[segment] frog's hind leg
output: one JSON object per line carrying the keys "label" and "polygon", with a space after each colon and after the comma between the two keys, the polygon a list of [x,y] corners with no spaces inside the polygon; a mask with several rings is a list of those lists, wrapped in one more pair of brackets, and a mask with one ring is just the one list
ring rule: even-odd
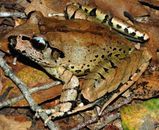
{"label": "frog's hind leg", "polygon": [[149,64],[151,57],[150,53],[145,49],[139,51],[135,50],[130,54],[126,57],[122,59],[118,59],[114,57],[110,59],[106,60],[104,60],[96,66],[93,72],[87,75],[86,79],[82,86],[82,93],[85,99],[89,100],[91,102],[95,101],[100,98],[104,96],[106,101],[105,105],[104,105],[100,111],[99,116],[105,108],[114,100],[121,94],[129,88],[136,81],[137,81],[142,74],[146,69]]}
{"label": "frog's hind leg", "polygon": [[128,81],[120,87],[120,88],[117,93],[116,93],[107,101],[106,102],[102,107],[99,113],[97,114],[101,115],[105,108],[114,100],[121,94],[127,90],[131,85],[133,85],[134,82],[137,81],[142,74],[146,69],[147,68],[149,63],[147,62],[142,65],[140,67],[137,71],[137,72],[132,75],[129,81]]}
{"label": "frog's hind leg", "polygon": [[65,18],[70,19],[84,19],[90,21],[96,22],[98,23],[102,23],[102,24],[110,27],[118,32],[127,38],[136,42],[140,42],[143,43],[149,40],[149,37],[147,33],[139,30],[130,24],[125,21],[122,20],[116,17],[113,17],[110,13],[106,13],[101,10],[96,8],[97,7],[92,7],[81,5],[77,3],[71,3],[73,4],[68,4],[65,9],[65,13],[67,17]]}

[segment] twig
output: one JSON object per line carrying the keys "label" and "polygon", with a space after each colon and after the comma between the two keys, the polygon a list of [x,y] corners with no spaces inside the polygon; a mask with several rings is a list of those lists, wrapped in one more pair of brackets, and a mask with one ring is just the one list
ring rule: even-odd
{"label": "twig", "polygon": [[[53,82],[45,85],[44,85],[37,87],[31,88],[33,89],[29,89],[29,93],[31,94],[36,92],[39,91],[45,90],[60,84],[62,82],[56,81]],[[21,95],[11,99],[5,100],[7,101],[0,102],[0,109],[4,107],[10,106],[16,103],[24,98],[24,97],[21,93]]]}
{"label": "twig", "polygon": [[101,129],[111,122],[119,118],[120,118],[120,113],[118,112],[115,113],[110,113],[112,114],[108,115],[107,114],[102,116],[101,118],[103,118],[102,124],[104,125],[99,126],[101,127],[97,129]]}
{"label": "twig", "polygon": [[4,1],[0,2],[0,4],[1,8],[2,6],[7,9],[11,9],[15,10],[20,11],[24,10],[24,6],[23,8],[19,2],[19,4],[16,2],[12,2],[10,1],[6,2],[8,1]]}
{"label": "twig", "polygon": [[109,123],[116,119],[120,117],[120,113],[117,113],[113,114],[115,113],[111,114],[108,116],[109,115],[105,115],[105,117],[101,117],[99,118],[98,116],[91,119],[83,123],[78,125],[74,128],[70,129],[73,130],[79,130],[91,124],[96,122],[101,118],[105,118],[103,122],[104,125],[99,128],[102,128]]}
{"label": "twig", "polygon": [[[123,101],[122,101],[119,103],[115,103],[111,105],[110,105],[103,111],[101,115],[103,116],[104,115],[108,113],[109,112],[111,112],[122,107],[123,106],[131,102],[132,100],[132,98],[130,97],[126,98],[124,98]],[[115,104],[115,105],[114,106],[114,104]]]}
{"label": "twig", "polygon": [[98,121],[99,117],[94,117],[96,118],[93,118],[83,123],[78,125],[74,128],[70,129],[73,130],[79,130],[89,125]]}
{"label": "twig", "polygon": [[118,109],[124,105],[130,103],[132,100],[132,98],[127,98],[129,99],[124,99],[121,103],[109,106],[104,110],[100,117],[98,116],[85,122],[81,124],[80,124],[74,128],[70,130],[78,130],[83,128],[98,121],[99,119],[104,118],[103,125],[103,127],[101,124],[100,128],[102,128],[109,123],[114,120],[118,118],[119,118],[120,114],[119,113],[113,114],[115,113],[108,115],[110,116],[107,116],[108,114],[109,113],[117,109]]}
{"label": "twig", "polygon": [[21,12],[0,12],[0,17],[14,17],[23,18],[27,18],[26,14]]}
{"label": "twig", "polygon": [[[28,89],[26,85],[19,79],[18,78],[12,71],[10,67],[6,64],[5,60],[1,57],[0,58],[0,66],[3,70],[6,76],[8,76],[17,86],[21,91],[23,94],[25,98],[29,104],[31,109],[35,112],[42,108],[39,106],[37,104],[33,99],[31,96],[31,94],[30,94]],[[55,125],[50,119],[46,124],[49,128],[51,130],[58,130],[58,127],[56,126]],[[41,112],[40,114],[39,112],[39,116],[44,120],[42,121],[46,122],[44,121],[48,119],[48,115],[45,112]]]}

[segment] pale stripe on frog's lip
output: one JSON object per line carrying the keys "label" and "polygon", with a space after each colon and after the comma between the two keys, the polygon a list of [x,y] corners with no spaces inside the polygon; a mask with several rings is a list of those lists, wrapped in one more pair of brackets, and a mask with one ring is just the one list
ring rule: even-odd
{"label": "pale stripe on frog's lip", "polygon": [[[129,39],[138,42],[144,42],[148,40],[149,40],[149,35],[144,32],[142,32],[138,30],[134,27],[133,27],[129,24],[119,19],[120,18],[113,17],[109,14],[107,14],[96,8],[92,8],[88,6],[84,6],[76,3],[74,3],[66,6],[65,12],[69,19],[81,19],[94,20],[96,19],[92,19],[94,17],[99,20],[100,20],[102,24],[109,26],[119,32],[125,35]],[[83,16],[81,11],[81,10],[83,10]],[[91,17],[93,17],[92,18],[88,18]]]}

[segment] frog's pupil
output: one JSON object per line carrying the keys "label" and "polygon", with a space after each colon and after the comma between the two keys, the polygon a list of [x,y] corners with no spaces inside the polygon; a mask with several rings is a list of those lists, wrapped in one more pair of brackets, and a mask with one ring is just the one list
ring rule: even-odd
{"label": "frog's pupil", "polygon": [[41,37],[34,37],[31,39],[31,43],[34,48],[38,50],[44,50],[46,48],[47,44],[47,42]]}

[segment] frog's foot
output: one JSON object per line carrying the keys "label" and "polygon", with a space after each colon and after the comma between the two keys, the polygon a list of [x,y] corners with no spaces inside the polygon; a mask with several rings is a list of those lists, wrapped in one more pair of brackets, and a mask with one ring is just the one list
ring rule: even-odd
{"label": "frog's foot", "polygon": [[[44,112],[50,116],[45,120],[45,124],[47,124],[48,121],[52,119],[59,118],[57,117],[62,117],[66,115],[69,115],[74,114],[81,111],[94,107],[97,103],[101,101],[103,99],[99,99],[94,102],[90,103],[86,105],[83,105],[83,103],[81,103],[74,109],[72,110],[71,111],[69,106],[73,106],[71,104],[67,103],[60,104],[55,107],[56,108],[48,109],[38,109],[36,112],[37,118],[39,114],[39,113]],[[59,111],[62,110],[63,107],[63,111]]]}
{"label": "frog's foot", "polygon": [[[50,116],[45,120],[44,124],[45,123],[46,125],[48,121],[52,119],[59,118],[57,117],[62,117],[66,115],[69,115],[75,112],[73,111],[71,111],[72,105],[70,102],[65,102],[67,103],[58,104],[60,105],[55,106],[55,108],[49,109],[40,109],[36,111],[36,115],[39,115],[39,113],[44,112],[48,115]],[[88,105],[86,108],[89,107]],[[85,107],[84,108],[85,110]]]}
{"label": "frog's foot", "polygon": [[68,102],[69,103],[66,103],[60,104],[54,107],[55,108],[47,109],[38,109],[36,112],[35,116],[38,118],[40,113],[41,113],[45,112],[49,117],[45,120],[45,123],[46,125],[48,121],[52,119],[59,118],[57,117],[62,117],[66,115],[67,115],[71,108],[69,107],[72,107],[72,104]]}
{"label": "frog's foot", "polygon": [[40,116],[40,113],[45,113],[49,116],[48,117],[44,122],[45,126],[48,126],[46,125],[48,122],[49,121],[52,119],[53,119],[64,116],[65,114],[65,112],[55,111],[57,110],[53,108],[51,109],[38,109],[35,114],[35,115],[36,118],[40,118],[39,114]]}

